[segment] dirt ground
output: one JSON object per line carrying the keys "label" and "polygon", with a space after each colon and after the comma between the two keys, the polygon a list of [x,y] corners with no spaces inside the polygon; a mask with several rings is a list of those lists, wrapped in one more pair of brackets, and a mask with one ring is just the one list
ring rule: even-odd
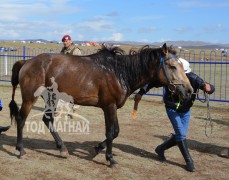
{"label": "dirt ground", "polygon": [[[185,171],[185,163],[179,149],[176,147],[169,149],[166,153],[167,160],[165,164],[158,161],[154,149],[168,137],[173,130],[166,115],[163,103],[161,101],[161,97],[155,97],[145,96],[139,105],[137,117],[135,121],[131,120],[131,115],[133,107],[133,98],[129,98],[123,108],[118,111],[120,130],[119,136],[114,140],[113,149],[114,158],[120,164],[115,168],[110,168],[105,159],[105,155],[104,151],[93,159],[89,158],[91,149],[100,142],[105,139],[105,130],[103,115],[101,109],[90,107],[81,107],[77,109],[77,113],[86,118],[89,122],[89,134],[71,134],[64,132],[59,133],[68,149],[70,156],[66,159],[60,157],[60,154],[50,133],[40,134],[33,132],[24,129],[24,146],[27,153],[23,159],[18,158],[18,151],[15,150],[16,140],[16,128],[13,124],[8,131],[0,135],[0,175],[1,179],[98,179],[228,179],[229,173],[229,162],[228,158],[218,156],[221,151],[229,148],[229,108],[228,103],[210,102],[210,113],[213,125],[212,134],[210,134],[210,125],[206,127],[207,133],[210,137],[205,136],[205,126],[207,114],[206,103],[196,102],[192,110],[191,122],[187,140],[197,171],[193,173]],[[0,124],[2,126],[10,124],[8,104],[11,98],[11,88],[7,87],[0,87],[0,96],[3,102],[3,111],[0,112],[1,117]],[[42,112],[42,102],[40,99],[35,105],[29,116],[27,121],[33,121],[42,122],[41,117],[34,115]],[[17,89],[17,101],[20,106],[20,93]]]}

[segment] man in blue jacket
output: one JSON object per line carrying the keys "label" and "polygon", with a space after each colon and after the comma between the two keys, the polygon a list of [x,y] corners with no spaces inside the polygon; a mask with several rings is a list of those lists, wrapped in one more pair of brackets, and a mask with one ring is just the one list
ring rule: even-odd
{"label": "man in blue jacket", "polygon": [[[215,90],[214,86],[208,83],[204,83],[206,82],[190,70],[189,62],[181,58],[178,59],[182,64],[184,68],[186,74],[193,88],[194,92],[189,100],[181,100],[179,96],[178,96],[172,92],[167,88],[166,88],[163,96],[163,100],[165,105],[166,111],[174,130],[175,134],[173,134],[164,142],[155,149],[160,161],[165,161],[166,159],[164,155],[164,151],[178,144],[178,146],[186,162],[186,169],[191,172],[195,172],[195,167],[192,159],[189,153],[188,148],[186,141],[186,137],[188,130],[190,118],[190,110],[196,98],[196,94],[198,91],[200,89],[209,94],[212,94]],[[142,95],[149,91],[152,87],[161,87],[162,85],[153,79],[149,84],[140,89],[140,90],[135,96],[135,101],[138,102],[141,100]]]}

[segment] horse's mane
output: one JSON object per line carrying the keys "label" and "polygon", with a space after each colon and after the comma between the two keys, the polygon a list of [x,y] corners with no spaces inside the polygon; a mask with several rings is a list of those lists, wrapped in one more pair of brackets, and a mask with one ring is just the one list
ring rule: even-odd
{"label": "horse's mane", "polygon": [[96,58],[93,58],[96,63],[100,66],[104,67],[115,72],[116,76],[119,78],[120,82],[130,80],[129,85],[130,87],[137,81],[142,77],[143,72],[149,74],[150,77],[150,68],[154,65],[156,70],[157,64],[159,63],[157,60],[163,50],[160,48],[153,48],[148,45],[147,45],[145,46],[144,46],[138,50],[131,49],[127,55],[124,50],[118,47],[108,47],[104,46],[95,54]]}
{"label": "horse's mane", "polygon": [[97,54],[101,54],[108,53],[114,56],[117,55],[125,55],[125,51],[122,49],[118,47],[110,47],[103,45],[102,44],[101,50],[100,48],[97,52]]}

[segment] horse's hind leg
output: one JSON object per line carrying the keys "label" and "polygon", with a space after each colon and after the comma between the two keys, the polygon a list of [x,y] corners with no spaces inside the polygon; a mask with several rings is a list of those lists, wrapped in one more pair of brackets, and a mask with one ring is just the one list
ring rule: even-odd
{"label": "horse's hind leg", "polygon": [[[52,113],[45,113],[44,117],[43,115],[43,120],[45,124],[49,130],[53,137],[56,143],[58,149],[60,149],[61,156],[63,157],[67,157],[68,155],[68,151],[64,143],[60,137],[59,135],[54,128],[53,123],[54,119]],[[45,117],[47,116],[50,118]]]}
{"label": "horse's hind leg", "polygon": [[33,100],[35,101],[23,101],[22,104],[19,114],[19,115],[20,116],[16,117],[17,127],[17,143],[16,148],[20,153],[19,157],[21,158],[22,156],[26,154],[26,153],[23,146],[23,130],[25,123],[27,117],[31,109],[37,98],[35,99]]}

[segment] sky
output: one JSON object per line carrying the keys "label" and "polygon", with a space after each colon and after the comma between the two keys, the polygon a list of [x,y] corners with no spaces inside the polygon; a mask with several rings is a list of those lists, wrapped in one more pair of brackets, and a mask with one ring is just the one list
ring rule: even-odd
{"label": "sky", "polygon": [[0,7],[0,39],[5,40],[15,40],[38,39],[42,39],[60,41],[63,35],[68,34],[72,37],[72,40],[81,41],[132,41],[148,43],[170,41],[201,41],[215,43],[229,44],[229,0],[135,0],[48,0],[1,0]]}

